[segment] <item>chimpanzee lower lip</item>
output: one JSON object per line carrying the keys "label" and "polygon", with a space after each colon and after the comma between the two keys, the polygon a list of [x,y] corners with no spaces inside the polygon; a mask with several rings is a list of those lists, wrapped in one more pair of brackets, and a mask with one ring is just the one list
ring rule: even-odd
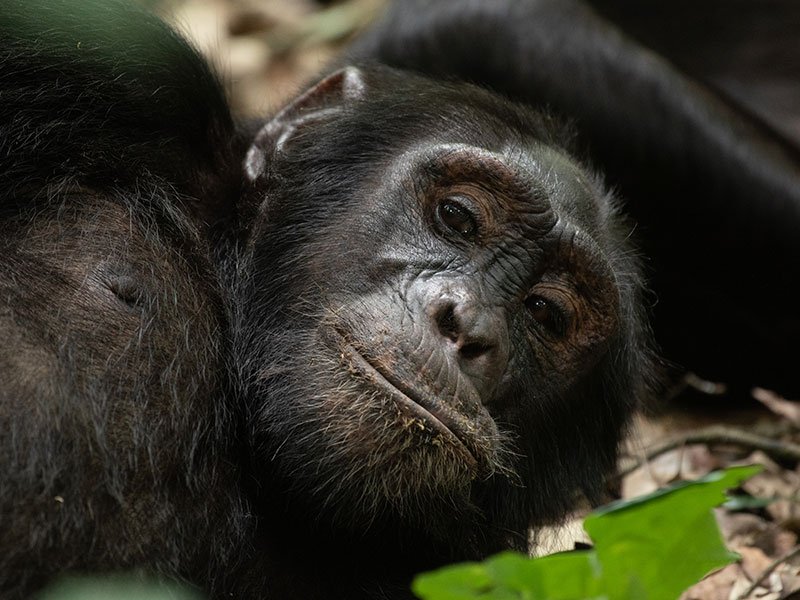
{"label": "chimpanzee lower lip", "polygon": [[387,391],[402,410],[410,412],[413,417],[418,418],[432,425],[441,434],[457,448],[461,450],[471,467],[477,467],[479,461],[474,454],[454,430],[459,430],[454,423],[452,428],[446,423],[447,419],[434,413],[415,398],[414,392],[400,387],[395,381],[393,377],[385,375],[369,362],[351,345],[345,342],[343,350],[352,360],[354,365],[370,380],[379,387]]}

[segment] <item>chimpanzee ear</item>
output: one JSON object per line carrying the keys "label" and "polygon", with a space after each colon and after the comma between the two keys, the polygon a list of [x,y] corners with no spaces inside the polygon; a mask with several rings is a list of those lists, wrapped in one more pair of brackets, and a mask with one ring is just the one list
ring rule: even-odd
{"label": "chimpanzee ear", "polygon": [[271,154],[280,152],[295,133],[305,126],[333,115],[349,102],[363,97],[366,87],[363,74],[358,68],[350,66],[334,72],[306,91],[281,110],[260,130],[247,154],[245,162],[245,170],[250,180],[255,180],[263,173],[267,158]]}

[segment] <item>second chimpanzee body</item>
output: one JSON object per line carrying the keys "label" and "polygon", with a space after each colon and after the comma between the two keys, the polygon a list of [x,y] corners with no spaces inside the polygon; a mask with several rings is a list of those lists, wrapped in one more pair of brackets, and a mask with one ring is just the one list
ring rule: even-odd
{"label": "second chimpanzee body", "polygon": [[[629,240],[632,228],[600,176],[575,156],[584,144],[621,190],[650,236],[668,340],[678,352],[694,346],[670,329],[681,317],[695,325],[713,304],[707,291],[736,300],[712,324],[743,313],[741,334],[786,335],[775,323],[797,324],[791,311],[752,312],[728,274],[760,257],[733,236],[733,227],[745,222],[744,243],[766,226],[775,229],[773,245],[790,258],[798,254],[786,232],[798,223],[797,168],[790,152],[742,116],[625,41],[578,3],[443,2],[396,16],[353,50],[361,66],[338,69],[289,104],[256,132],[236,129],[215,79],[195,53],[158,21],[116,0],[84,2],[80,13],[68,2],[11,1],[0,16],[0,94],[2,248],[0,325],[0,420],[3,487],[0,496],[0,594],[23,598],[61,573],[139,570],[191,582],[215,597],[409,599],[408,583],[416,571],[509,548],[526,549],[529,528],[559,519],[581,493],[597,501],[633,405],[649,387],[654,371],[639,261]],[[703,243],[698,237],[725,198],[737,208],[705,244],[714,261],[727,251],[737,259],[708,281],[696,264],[680,282],[681,267]],[[579,135],[543,110],[464,83],[436,81],[373,63],[377,61],[469,79],[534,104],[577,116]],[[453,37],[454,25],[461,34],[487,35],[495,50],[479,55]],[[698,235],[669,254],[678,221]],[[547,45],[580,24],[574,47]],[[773,202],[760,218],[747,198]],[[764,376],[785,383],[778,366]],[[579,70],[574,82],[564,76],[566,65]],[[670,199],[683,215],[664,210]]]}
{"label": "second chimpanzee body", "polygon": [[[242,523],[231,449],[237,445],[237,425],[230,415],[227,369],[229,316],[210,239],[223,213],[215,208],[236,198],[238,179],[228,184],[226,162],[235,139],[222,92],[206,67],[168,27],[123,3],[4,2],[0,14],[0,104],[0,249],[0,480],[0,597],[21,599],[64,572],[101,572],[140,567],[202,581],[231,544],[231,532]],[[196,544],[196,531],[209,531],[207,544]]]}

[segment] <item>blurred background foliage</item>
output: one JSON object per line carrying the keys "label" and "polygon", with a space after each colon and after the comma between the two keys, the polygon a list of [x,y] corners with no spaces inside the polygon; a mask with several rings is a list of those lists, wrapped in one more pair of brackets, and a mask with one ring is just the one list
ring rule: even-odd
{"label": "blurred background foliage", "polygon": [[227,85],[235,114],[245,118],[261,118],[273,111],[332,60],[351,38],[379,15],[388,0],[136,0],[164,18],[190,39],[215,67]]}

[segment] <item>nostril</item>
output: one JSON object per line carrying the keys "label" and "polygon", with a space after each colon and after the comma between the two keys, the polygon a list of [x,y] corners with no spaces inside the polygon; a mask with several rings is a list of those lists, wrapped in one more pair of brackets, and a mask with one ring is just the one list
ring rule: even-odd
{"label": "nostril", "polygon": [[455,312],[455,308],[454,304],[450,303],[441,308],[436,316],[436,320],[439,331],[442,335],[454,342],[458,340],[460,334],[458,321]]}
{"label": "nostril", "polygon": [[470,342],[465,344],[459,349],[459,353],[462,358],[466,360],[470,360],[478,358],[488,353],[492,350],[493,346],[488,344],[477,342]]}
{"label": "nostril", "polygon": [[449,372],[455,373],[473,388],[482,401],[489,402],[507,367],[510,350],[508,336],[508,323],[504,308],[480,300],[465,290],[432,289],[424,312],[431,332],[434,336],[432,348],[447,367]]}
{"label": "nostril", "polygon": [[434,315],[439,334],[454,344],[460,357],[465,360],[473,360],[488,353],[495,347],[489,341],[481,330],[487,323],[482,323],[481,315],[478,311],[461,307],[451,301],[441,305]]}

